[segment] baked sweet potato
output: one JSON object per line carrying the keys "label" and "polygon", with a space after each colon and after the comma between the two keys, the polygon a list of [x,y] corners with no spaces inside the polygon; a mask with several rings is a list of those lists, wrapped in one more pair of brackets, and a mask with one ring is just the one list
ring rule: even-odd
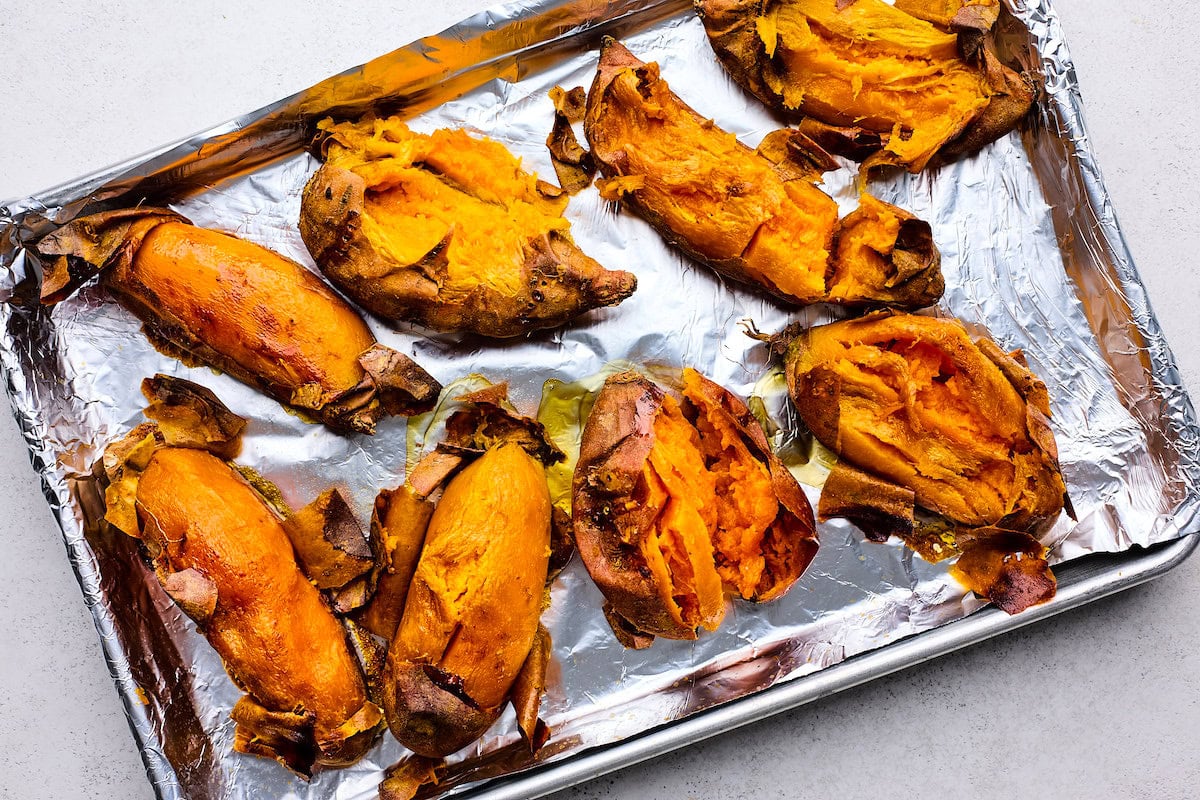
{"label": "baked sweet potato", "polygon": [[801,575],[816,553],[818,543],[811,508],[794,478],[771,451],[761,428],[742,401],[690,368],[684,372],[681,403],[635,371],[610,376],[599,393],[585,425],[573,483],[574,534],[582,560],[606,599],[605,613],[618,639],[631,648],[648,646],[654,636],[677,639],[696,639],[697,628],[716,629],[725,614],[725,588],[748,600],[767,601],[781,596]]}
{"label": "baked sweet potato", "polygon": [[864,195],[862,213],[856,212],[839,225],[837,203],[811,183],[834,163],[811,139],[791,131],[767,137],[756,153],[686,105],[659,75],[658,65],[643,63],[614,39],[604,41],[597,73],[588,96],[584,128],[594,159],[607,180],[600,183],[602,196],[621,201],[649,222],[671,244],[734,281],[758,285],[792,306],[830,301],[853,306],[882,305],[916,308],[934,303],[944,290],[939,255],[927,224],[895,207]]}
{"label": "baked sweet potato", "polygon": [[549,733],[537,716],[550,650],[549,635],[538,621],[545,602],[551,553],[551,509],[544,466],[563,457],[536,422],[506,409],[505,386],[499,385],[457,398],[464,405],[447,420],[444,441],[411,470],[403,487],[379,495],[374,522],[382,559],[378,588],[358,622],[389,641],[386,664],[378,684],[389,727],[400,742],[424,758],[442,758],[481,736],[497,719],[507,701],[514,705],[520,730],[532,750],[539,748]]}
{"label": "baked sweet potato", "polygon": [[550,526],[550,504],[542,465],[516,444],[505,442],[486,453],[450,481],[431,518],[397,633],[390,646],[384,679],[383,703],[391,730],[403,744],[422,756],[437,757],[449,755],[480,736],[496,720],[530,654],[537,634],[548,565]]}
{"label": "baked sweet potato", "polygon": [[397,118],[347,123],[322,122],[318,148],[324,163],[305,188],[299,225],[304,242],[323,272],[354,301],[385,320],[415,322],[440,331],[466,331],[502,339],[561,325],[596,307],[615,305],[635,291],[636,279],[632,273],[606,270],[574,245],[564,213],[567,195],[520,168],[520,162],[496,141],[469,136],[462,130],[441,129],[429,134],[415,133]]}
{"label": "baked sweet potato", "polygon": [[[800,128],[840,154],[867,159],[867,165],[898,165],[917,173],[937,158],[973,151],[1012,130],[1033,103],[1031,80],[1000,63],[989,35],[999,11],[995,0],[901,0],[893,6],[882,0],[694,0],[718,59],[737,83],[786,116],[808,118]],[[858,147],[841,149],[836,142],[856,140]],[[876,146],[861,147],[872,133]]]}
{"label": "baked sweet potato", "polygon": [[284,403],[312,414],[334,429],[371,433],[383,415],[418,413],[431,407],[441,386],[408,357],[378,344],[363,319],[317,277],[298,264],[254,243],[194,225],[167,209],[136,208],[79,218],[38,242],[37,251],[46,261],[42,289],[42,302],[58,302],[99,271],[105,287],[143,322],[143,331],[158,348],[171,355],[220,369]]}
{"label": "baked sweet potato", "polygon": [[[367,698],[362,675],[346,641],[346,633],[300,567],[281,517],[230,463],[197,445],[205,437],[189,436],[190,446],[173,445],[159,426],[147,423],[107,449],[103,462],[108,479],[106,520],[144,542],[164,589],[194,621],[223,660],[230,675],[246,694],[233,709],[236,751],[274,758],[306,778],[317,768],[346,766],[358,760],[373,743],[383,726],[382,710]],[[171,409],[170,418],[236,419],[211,393],[186,382],[161,376],[143,385],[148,396],[156,394],[158,410]],[[230,437],[217,437],[218,453],[235,444],[240,428]]]}
{"label": "baked sweet potato", "polygon": [[[946,544],[960,552],[963,536],[978,541],[977,531],[1000,527],[1021,533],[1057,516],[1068,504],[1055,441],[1049,425],[1050,406],[1046,387],[1023,365],[1021,353],[1007,354],[987,338],[973,341],[957,320],[884,312],[803,330],[786,346],[785,371],[790,395],[801,417],[817,439],[838,454],[841,460],[825,484],[819,509],[822,518],[844,515],[875,539],[914,536],[917,507],[944,517],[957,529]],[[1041,544],[1025,535],[1022,552],[1029,556],[1036,548],[1042,585],[1051,580]],[[977,579],[971,588],[987,584]]]}

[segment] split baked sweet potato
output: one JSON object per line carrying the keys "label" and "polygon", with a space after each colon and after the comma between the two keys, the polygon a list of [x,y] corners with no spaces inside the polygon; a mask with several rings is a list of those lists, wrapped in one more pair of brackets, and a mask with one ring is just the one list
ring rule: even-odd
{"label": "split baked sweet potato", "polygon": [[[1021,540],[1021,556],[1013,559],[1013,592],[1025,591],[1036,575],[1042,600],[1054,593],[1042,546],[1026,532],[1058,515],[1067,501],[1055,440],[1049,425],[1050,406],[1046,388],[1023,364],[1021,353],[1007,354],[986,337],[973,341],[957,320],[883,312],[803,330],[786,345],[785,370],[790,395],[802,419],[819,441],[837,453],[841,459],[824,487],[819,510],[821,517],[843,516],[855,521],[871,538],[914,537],[916,507],[944,517],[957,529],[944,543],[968,561],[966,543],[980,555],[997,545],[978,532],[1002,527]],[[1016,606],[995,590],[987,595],[1002,605]],[[1014,566],[1037,558],[1041,567]],[[989,581],[974,580],[971,588],[986,587]]]}
{"label": "split baked sweet potato", "polygon": [[1033,103],[1031,80],[1000,63],[989,35],[999,11],[995,0],[900,0],[893,6],[883,0],[694,0],[717,57],[738,84],[785,115],[806,117],[801,129],[838,154],[867,159],[867,165],[898,165],[917,173],[935,159],[973,151],[1011,131]]}
{"label": "split baked sweet potato", "polygon": [[561,325],[590,310],[619,303],[634,291],[637,279],[631,273],[607,270],[574,245],[564,213],[567,194],[522,169],[519,160],[495,140],[472,137],[462,130],[441,129],[429,134],[415,133],[397,118],[336,124],[329,120],[322,122],[318,148],[324,163],[305,188],[299,225],[304,242],[323,272],[355,302],[386,320],[415,322],[440,331],[468,331],[491,337],[511,337]]}
{"label": "split baked sweet potato", "polygon": [[742,401],[690,368],[683,374],[682,403],[635,371],[610,376],[599,393],[585,425],[573,483],[574,533],[581,558],[606,600],[605,614],[620,642],[632,647],[648,647],[654,636],[694,640],[699,627],[714,631],[724,617],[726,588],[746,600],[770,601],[787,591],[814,558],[818,544],[811,508],[795,479],[771,451],[761,428]]}
{"label": "split baked sweet potato", "polygon": [[785,130],[766,138],[756,153],[685,104],[659,75],[658,64],[642,62],[615,40],[606,39],[588,99],[584,127],[595,160],[606,179],[600,183],[602,196],[621,201],[649,222],[670,244],[735,281],[757,285],[793,306],[829,301],[853,306],[878,305],[917,308],[936,302],[945,288],[929,225],[896,207],[864,195],[862,208],[839,223],[837,204],[812,183],[835,162],[807,136]]}
{"label": "split baked sweet potato", "polygon": [[234,748],[241,752],[274,758],[306,778],[319,768],[346,766],[358,760],[371,746],[384,726],[382,710],[368,699],[359,666],[347,644],[346,633],[298,562],[282,518],[247,479],[220,456],[235,450],[242,423],[206,389],[160,375],[142,388],[154,402],[147,415],[170,423],[146,423],[107,449],[104,456],[106,520],[145,544],[164,589],[192,619],[223,660],[228,673],[246,693],[231,712],[236,726]]}
{"label": "split baked sweet potato", "polygon": [[[375,518],[384,562],[377,591],[358,621],[372,632],[390,640],[384,669],[378,684],[389,727],[400,742],[424,758],[442,758],[476,740],[496,721],[507,702],[513,703],[522,735],[535,751],[549,734],[537,716],[550,652],[549,634],[539,622],[545,601],[551,555],[552,512],[543,464],[563,458],[537,423],[505,409],[502,386],[461,398],[467,404],[448,420],[445,440],[413,469],[401,489],[381,494]],[[437,503],[429,498],[444,485]]]}
{"label": "split baked sweet potato", "polygon": [[41,295],[44,303],[58,302],[100,271],[104,286],[143,323],[143,329],[154,345],[170,355],[221,369],[283,403],[312,414],[334,429],[372,433],[378,420],[386,415],[415,413],[430,408],[440,389],[438,382],[406,356],[379,344],[360,315],[313,274],[294,262],[256,244],[195,225],[167,209],[137,208],[81,217],[41,240],[36,249],[46,262]]}

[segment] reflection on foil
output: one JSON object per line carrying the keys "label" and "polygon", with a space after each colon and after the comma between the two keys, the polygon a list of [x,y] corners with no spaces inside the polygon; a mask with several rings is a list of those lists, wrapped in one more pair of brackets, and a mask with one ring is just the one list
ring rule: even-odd
{"label": "reflection on foil", "polygon": [[[1078,91],[1057,18],[1046,0],[1011,0],[1000,49],[1040,74],[1045,91],[1036,120],[973,157],[922,175],[895,174],[871,185],[877,195],[931,221],[949,286],[939,310],[992,333],[1005,348],[1021,347],[1050,390],[1063,469],[1079,520],[1062,519],[1045,533],[1056,561],[1165,541],[1193,529],[1200,504],[1200,437],[1188,398],[1128,255],[1087,143]],[[64,535],[152,780],[163,798],[372,798],[384,768],[406,752],[388,735],[360,764],[303,783],[271,761],[232,754],[229,712],[238,695],[215,654],[159,587],[131,540],[98,534],[92,464],[105,445],[141,419],[140,378],[161,371],[209,385],[236,413],[251,419],[240,461],[279,485],[289,504],[304,505],[332,482],[340,484],[365,522],[376,491],[402,481],[406,449],[405,420],[385,420],[375,437],[342,437],[288,415],[279,405],[226,376],[186,367],[157,353],[139,333],[137,321],[94,286],[50,310],[25,303],[1,308],[0,356],[16,415]],[[730,82],[717,65],[698,21],[684,0],[548,0],[504,5],[280,103],[149,156],[0,209],[0,298],[28,299],[38,271],[24,246],[80,213],[144,201],[169,204],[198,223],[249,238],[312,267],[296,228],[301,190],[316,164],[302,149],[321,115],[403,111],[418,131],[454,124],[499,139],[545,178],[554,174],[544,141],[552,122],[551,86],[590,85],[600,34],[619,34],[644,60],[657,60],[676,93],[751,146],[781,123]],[[659,641],[647,651],[625,651],[600,615],[601,597],[577,560],[560,575],[546,616],[556,648],[543,715],[555,731],[538,764],[617,740],[964,616],[981,606],[945,574],[898,544],[870,545],[851,525],[838,521],[821,525],[822,548],[808,572],[783,600],[759,607],[736,601],[721,629],[694,642]],[[518,408],[532,414],[546,380],[575,381],[616,360],[697,368],[746,398],[769,370],[765,348],[742,333],[742,319],[771,332],[794,320],[816,325],[833,317],[826,307],[791,313],[677,256],[639,219],[602,201],[591,188],[573,198],[568,211],[577,243],[601,264],[637,273],[640,287],[632,298],[561,330],[492,346],[471,338],[371,325],[382,343],[411,354],[443,383],[473,372],[508,382]],[[453,758],[442,792],[529,766],[510,711],[479,743]],[[803,448],[796,418],[776,388],[760,401],[780,427],[778,443]],[[854,172],[848,167],[826,176],[825,187],[846,211],[856,203]]]}

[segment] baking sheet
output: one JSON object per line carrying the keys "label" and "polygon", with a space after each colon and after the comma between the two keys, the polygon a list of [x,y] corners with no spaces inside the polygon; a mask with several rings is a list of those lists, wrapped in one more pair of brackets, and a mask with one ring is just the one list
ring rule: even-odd
{"label": "baking sheet", "polygon": [[[1080,521],[1062,520],[1045,534],[1057,560],[1166,541],[1194,527],[1198,505],[1197,431],[1191,406],[1128,258],[1084,136],[1077,89],[1056,18],[1047,3],[1016,3],[1001,48],[1043,76],[1046,96],[1031,127],[939,172],[872,182],[872,192],[932,222],[949,287],[939,309],[993,334],[1005,347],[1022,347],[1050,389],[1064,472]],[[387,736],[362,763],[305,785],[272,762],[232,754],[228,711],[239,696],[212,650],[161,591],[130,540],[96,533],[90,466],[104,445],[140,420],[139,379],[158,370],[184,376],[212,387],[235,411],[253,419],[240,461],[274,479],[297,507],[343,476],[363,520],[377,489],[399,484],[404,468],[405,421],[389,420],[375,437],[341,437],[301,421],[228,377],[184,367],[156,353],[139,334],[137,321],[93,286],[51,311],[27,305],[4,306],[0,352],[17,416],[65,536],[152,776],[162,797],[373,797],[382,769],[405,752]],[[601,31],[619,33],[640,58],[660,61],[664,76],[685,100],[751,145],[780,124],[722,74],[687,3],[511,3],[164,152],[0,210],[0,297],[28,298],[37,272],[22,246],[79,213],[143,201],[170,204],[196,222],[252,239],[311,266],[295,227],[301,188],[316,165],[302,150],[314,121],[331,109],[341,116],[401,110],[419,130],[457,124],[501,140],[544,177],[554,175],[543,143],[551,122],[550,86],[589,85]],[[559,578],[546,620],[555,639],[555,669],[543,712],[556,734],[539,759],[553,760],[632,735],[961,617],[980,607],[937,566],[926,564],[899,545],[868,545],[849,524],[822,525],[822,553],[788,598],[764,607],[735,603],[721,630],[694,643],[660,641],[648,651],[623,651],[599,615],[600,597],[577,561]],[[568,212],[578,244],[599,262],[639,274],[635,297],[559,331],[500,346],[412,329],[394,332],[372,323],[382,342],[412,354],[444,383],[472,372],[510,381],[519,407],[533,411],[545,379],[576,380],[619,358],[647,364],[694,365],[744,397],[764,385],[766,349],[741,333],[741,319],[773,331],[788,321],[823,322],[832,314],[822,307],[792,314],[675,256],[643,222],[615,209],[590,190],[573,199]],[[448,787],[525,765],[509,715],[452,766]],[[825,187],[847,211],[857,195],[850,169],[827,175]],[[777,401],[786,436],[803,433]]]}

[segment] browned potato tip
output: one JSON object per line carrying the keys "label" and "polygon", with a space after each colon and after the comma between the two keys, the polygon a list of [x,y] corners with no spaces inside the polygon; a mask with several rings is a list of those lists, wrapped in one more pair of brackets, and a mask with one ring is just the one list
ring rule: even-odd
{"label": "browned potato tip", "polygon": [[143,330],[155,346],[172,356],[217,368],[338,430],[373,433],[378,420],[388,415],[417,413],[429,409],[440,391],[439,383],[406,356],[379,344],[362,318],[316,276],[298,264],[256,244],[194,225],[168,209],[138,208],[81,217],[43,239],[36,248],[45,261],[41,299],[49,304],[63,299],[99,271],[106,288],[143,322]]}
{"label": "browned potato tip", "polygon": [[568,198],[562,191],[520,168],[520,161],[495,140],[473,137],[461,130],[440,129],[430,134],[415,133],[397,118],[347,123],[321,122],[320,149],[324,162],[304,191],[299,229],[306,245],[323,272],[354,301],[389,322],[415,322],[437,330],[471,332],[501,339],[562,325],[592,309],[617,304],[633,293],[637,281],[632,273],[606,270],[576,247],[563,214]]}
{"label": "browned potato tip", "polygon": [[790,305],[832,302],[853,306],[878,305],[917,308],[934,303],[944,291],[939,255],[928,224],[893,206],[863,194],[860,208],[839,224],[837,203],[813,184],[837,163],[809,137],[797,131],[780,131],[765,138],[756,153],[684,103],[659,75],[658,64],[641,62],[620,43],[608,38],[602,48],[598,70],[588,96],[584,128],[593,157],[606,179],[600,182],[601,194],[622,202],[649,222],[669,243],[732,280],[759,286]]}
{"label": "browned potato tip", "polygon": [[623,372],[607,379],[585,424],[573,485],[574,533],[581,558],[606,600],[605,612],[619,640],[631,647],[648,646],[654,636],[694,640],[698,628],[716,629],[725,614],[725,588],[748,600],[767,601],[780,597],[799,578],[817,552],[818,542],[811,507],[792,475],[771,451],[761,428],[742,401],[690,368],[683,374],[682,403],[636,372]]}
{"label": "browned potato tip", "polygon": [[990,36],[999,11],[997,0],[898,0],[893,6],[883,0],[694,0],[717,57],[738,84],[786,116],[806,118],[800,128],[838,154],[866,160],[866,166],[897,165],[917,173],[937,159],[972,152],[1012,130],[1031,107],[1034,97],[1031,80],[1000,63]]}
{"label": "browned potato tip", "polygon": [[[1020,533],[1056,517],[1068,502],[1050,422],[1046,387],[1025,367],[1021,353],[1006,354],[989,339],[972,340],[957,320],[884,312],[807,329],[791,340],[786,349],[785,368],[790,396],[812,434],[841,458],[824,488],[819,509],[822,517],[843,516],[851,519],[875,539],[919,537],[913,511],[918,507],[947,519],[958,530],[945,545],[962,553],[962,573],[976,575],[967,585],[983,594],[1002,577],[980,578],[981,564],[1014,569],[1007,576],[1027,585],[1020,573],[1036,572],[1042,590],[1020,594],[1025,600],[1054,594],[1043,547],[1028,535],[991,540],[993,552],[1000,541],[1020,542],[1022,556],[1008,560],[983,558],[982,532],[997,527]],[[977,554],[968,558],[968,540]],[[934,558],[954,554],[935,550]]]}
{"label": "browned potato tip", "polygon": [[[233,710],[236,750],[277,760],[307,779],[318,768],[347,766],[361,758],[383,728],[382,710],[368,699],[360,669],[346,642],[346,633],[300,567],[281,517],[244,476],[204,446],[206,420],[238,421],[207,389],[160,375],[143,386],[174,425],[190,416],[195,422],[185,444],[170,444],[164,428],[145,424],[105,450],[104,467],[108,479],[106,520],[144,542],[164,589],[192,619],[223,660],[231,677],[246,693]],[[236,442],[235,438],[217,442],[216,453]]]}

